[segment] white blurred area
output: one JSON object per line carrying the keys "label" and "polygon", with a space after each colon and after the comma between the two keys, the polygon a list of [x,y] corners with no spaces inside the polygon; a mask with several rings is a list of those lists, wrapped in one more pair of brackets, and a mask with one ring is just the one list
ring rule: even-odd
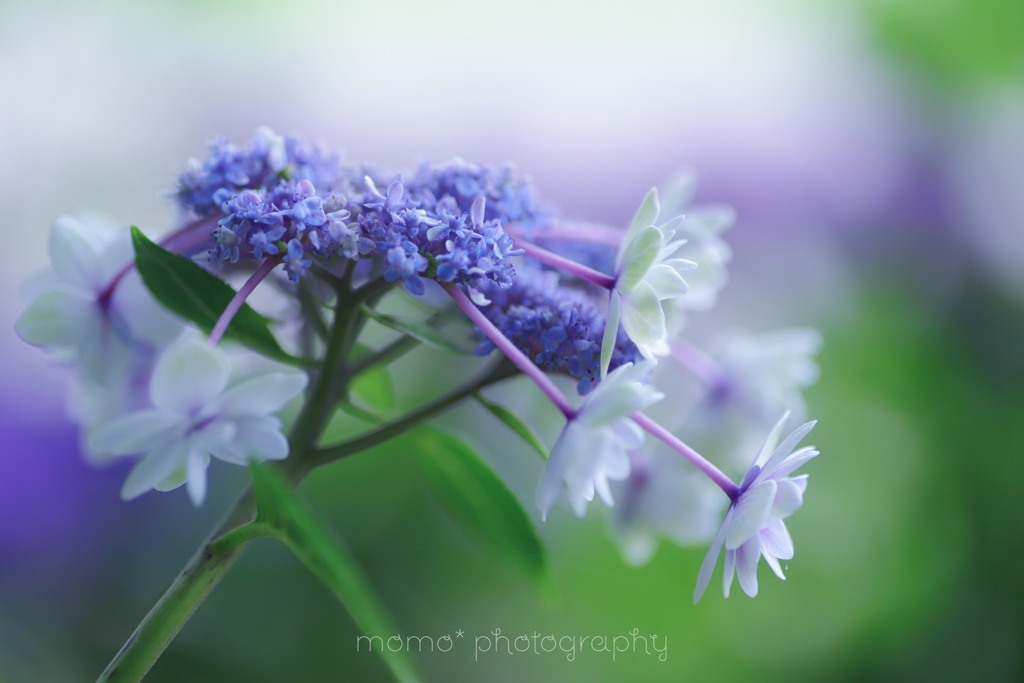
{"label": "white blurred area", "polygon": [[[349,157],[395,167],[458,156],[492,162],[512,161],[536,180],[545,199],[576,217],[623,223],[645,190],[685,163],[705,178],[703,197],[738,205],[741,231],[787,230],[801,236],[798,246],[784,241],[776,250],[813,249],[828,229],[820,217],[867,214],[889,200],[900,169],[904,127],[899,98],[873,54],[857,16],[842,4],[774,0],[770,2],[555,2],[540,0],[493,4],[469,2],[398,3],[10,2],[0,7],[0,199],[5,214],[0,230],[9,255],[1,272],[0,330],[10,330],[22,304],[14,294],[20,282],[45,264],[47,227],[56,214],[85,206],[158,232],[170,226],[174,212],[159,190],[168,188],[187,157],[203,154],[203,143],[218,133],[241,141],[262,123],[344,148]],[[0,335],[6,377],[55,378],[42,355],[6,333]],[[765,260],[774,252],[759,238]]]}

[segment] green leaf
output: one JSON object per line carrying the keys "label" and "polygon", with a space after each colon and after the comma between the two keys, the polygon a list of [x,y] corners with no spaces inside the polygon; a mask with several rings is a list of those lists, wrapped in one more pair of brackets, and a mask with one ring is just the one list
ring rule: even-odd
{"label": "green leaf", "polygon": [[425,427],[416,431],[415,438],[418,460],[429,490],[450,518],[468,538],[500,558],[516,564],[535,580],[544,576],[546,562],[544,549],[529,518],[515,496],[469,446],[454,436]]}
{"label": "green leaf", "polygon": [[[257,506],[256,521],[266,524],[274,529],[278,538],[287,545],[306,567],[328,587],[345,607],[362,632],[369,637],[381,637],[386,642],[389,637],[400,633],[389,614],[355,560],[332,529],[314,515],[308,507],[269,466],[253,462],[250,467]],[[422,680],[409,653],[403,649],[396,652],[386,647],[375,648],[396,679],[402,683],[415,683]]]}
{"label": "green leaf", "polygon": [[521,420],[507,408],[485,398],[478,392],[474,397],[482,406],[503,422],[539,454],[545,461],[550,457],[546,448],[532,428]]}
{"label": "green leaf", "polygon": [[[136,266],[147,288],[161,304],[176,314],[195,324],[208,335],[223,311],[236,293],[229,285],[186,257],[167,251],[147,238],[138,228],[132,226],[132,239],[136,257]],[[312,362],[288,354],[281,348],[269,327],[266,319],[244,303],[227,328],[225,337],[230,338],[267,357],[292,365],[308,365]]]}
{"label": "green leaf", "polygon": [[368,316],[379,323],[394,330],[412,337],[425,344],[434,348],[464,355],[472,355],[473,349],[450,338],[420,320],[404,316],[383,314],[363,305],[362,310]]}

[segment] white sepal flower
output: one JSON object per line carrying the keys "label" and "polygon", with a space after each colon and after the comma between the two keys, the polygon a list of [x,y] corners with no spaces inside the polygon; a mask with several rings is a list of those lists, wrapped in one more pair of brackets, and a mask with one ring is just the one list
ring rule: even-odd
{"label": "white sepal flower", "polygon": [[122,498],[131,499],[151,489],[168,490],[186,483],[190,497],[197,507],[204,500],[206,489],[206,468],[212,456],[233,464],[244,464],[251,460],[278,460],[288,456],[288,444],[280,429],[280,421],[272,415],[303,390],[307,381],[306,374],[292,370],[280,370],[251,375],[229,387],[230,364],[225,354],[201,337],[186,335],[168,348],[157,362],[150,384],[150,397],[154,408],[131,413],[98,426],[89,437],[89,445],[95,451],[118,455],[142,454],[142,458],[129,475],[122,490]]}
{"label": "white sepal flower", "polygon": [[678,216],[660,225],[655,225],[660,211],[656,189],[652,189],[645,198],[629,227],[617,252],[615,267],[615,285],[610,294],[608,319],[602,344],[602,372],[606,371],[612,354],[620,321],[626,333],[646,358],[667,353],[667,332],[664,302],[680,297],[688,291],[688,285],[682,274],[698,266],[693,261],[673,257],[686,241],[672,239],[683,222],[684,216]]}
{"label": "white sepal flower", "polygon": [[154,302],[135,273],[126,274],[115,289],[109,289],[111,282],[132,259],[129,231],[112,227],[103,218],[62,216],[54,221],[49,238],[49,252],[52,269],[33,282],[32,301],[16,321],[16,332],[27,343],[46,348],[64,358],[80,363],[84,373],[94,382],[118,381],[129,357],[131,345],[138,341],[154,345],[174,338],[182,327],[176,320]]}
{"label": "white sepal flower", "polygon": [[687,275],[688,292],[685,297],[676,298],[666,312],[670,329],[680,327],[685,310],[708,310],[716,303],[718,293],[726,284],[728,277],[727,267],[732,257],[731,246],[720,236],[735,223],[735,212],[730,206],[717,204],[690,206],[697,185],[695,174],[689,171],[678,172],[667,184],[667,188],[660,195],[662,211],[672,215],[685,214],[685,218],[675,237],[686,240],[675,256],[692,260],[700,266]]}
{"label": "white sepal flower", "polygon": [[581,517],[585,514],[587,503],[597,494],[607,506],[614,505],[608,481],[624,479],[630,472],[628,451],[640,447],[644,440],[643,430],[630,419],[630,415],[651,405],[665,396],[643,379],[654,363],[624,364],[608,375],[586,398],[575,415],[566,425],[551,451],[549,460],[538,489],[537,503],[544,519],[555,502],[564,482],[568,500],[575,513]]}
{"label": "white sepal flower", "polygon": [[721,490],[705,476],[687,465],[678,453],[655,450],[647,453],[646,449],[632,454],[630,476],[616,487],[616,496],[619,503],[616,507],[611,531],[619,546],[624,559],[632,565],[642,565],[650,560],[657,548],[660,537],[682,545],[703,544],[712,539],[717,530],[722,509]]}
{"label": "white sepal flower", "polygon": [[761,555],[779,578],[785,579],[779,560],[790,560],[794,554],[793,542],[784,521],[802,506],[808,475],[789,477],[791,473],[819,454],[815,447],[807,446],[794,451],[797,444],[811,431],[816,422],[809,422],[796,429],[780,444],[776,446],[783,427],[789,416],[785,414],[772,431],[740,487],[740,494],[730,506],[702,564],[697,581],[694,597],[695,604],[706,591],[723,545],[725,549],[723,577],[723,592],[728,598],[734,575],[738,576],[743,591],[752,598],[758,592],[757,567]]}
{"label": "white sepal flower", "polygon": [[823,344],[820,332],[811,328],[787,328],[759,334],[734,334],[723,341],[713,355],[726,374],[725,381],[731,385],[721,389],[734,392],[737,398],[745,404],[744,408],[755,416],[775,416],[782,410],[788,410],[801,420],[806,412],[801,390],[817,381],[819,370],[814,358]]}

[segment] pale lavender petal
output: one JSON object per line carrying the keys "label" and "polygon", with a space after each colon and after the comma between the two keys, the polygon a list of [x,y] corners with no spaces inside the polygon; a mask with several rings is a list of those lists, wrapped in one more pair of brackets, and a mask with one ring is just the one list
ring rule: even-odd
{"label": "pale lavender petal", "polygon": [[113,304],[127,322],[132,338],[142,340],[154,346],[162,347],[173,341],[184,328],[181,321],[154,300],[152,296],[142,283],[137,271],[133,271],[122,279],[114,293]]}
{"label": "pale lavender petal", "polygon": [[812,447],[807,447],[795,453],[777,465],[773,471],[767,473],[764,477],[769,478],[777,479],[785,477],[819,455],[819,451]]}
{"label": "pale lavender petal", "polygon": [[184,443],[176,442],[168,446],[153,451],[144,457],[133,469],[128,476],[122,489],[121,496],[124,500],[130,500],[156,487],[171,476],[176,470],[182,466],[187,455],[187,449]]}
{"label": "pale lavender petal", "polygon": [[763,471],[771,454],[775,452],[783,428],[789,418],[790,412],[787,410],[773,428],[765,440],[759,453],[753,464],[760,465]]}
{"label": "pale lavender petal", "polygon": [[87,327],[94,322],[90,319],[99,317],[99,311],[93,299],[81,293],[61,290],[46,292],[34,300],[18,318],[15,324],[15,331],[22,340],[34,346],[76,346]]}
{"label": "pale lavender petal", "polygon": [[186,336],[177,341],[165,351],[156,365],[151,382],[151,397],[154,405],[164,410],[186,414],[206,407],[214,401],[227,385],[229,373],[229,366],[222,352],[214,348],[205,340],[192,336]]}
{"label": "pale lavender petal", "polygon": [[286,458],[289,452],[289,445],[287,440],[281,432],[279,420],[270,418],[252,418],[237,421],[238,433],[234,441],[245,454],[245,460],[239,464],[243,464],[248,460],[280,460]]}
{"label": "pale lavender petal", "polygon": [[223,419],[216,419],[190,435],[189,440],[192,449],[208,454],[223,444],[233,442],[237,435],[236,425],[231,421]]}
{"label": "pale lavender petal", "polygon": [[756,597],[758,590],[757,566],[760,555],[760,540],[756,537],[751,539],[736,549],[736,571],[742,590],[750,597]]}
{"label": "pale lavender petal", "polygon": [[52,266],[57,275],[65,282],[75,287],[88,291],[96,290],[102,286],[100,272],[100,260],[93,245],[75,228],[82,225],[76,221],[66,221],[58,220],[53,226],[49,240],[49,253]]}
{"label": "pale lavender petal", "polygon": [[735,577],[736,559],[736,550],[726,550],[725,553],[723,571],[723,591],[724,597],[728,598],[730,594],[732,585]]}
{"label": "pale lavender petal", "polygon": [[778,482],[775,499],[772,506],[771,517],[781,520],[787,518],[800,508],[803,502],[803,492],[799,484],[790,479],[783,479]]}
{"label": "pale lavender petal", "polygon": [[730,550],[735,549],[744,544],[762,528],[767,522],[777,488],[776,482],[769,480],[756,485],[743,493],[733,507],[734,513],[733,520],[726,538],[726,548]]}
{"label": "pale lavender petal", "polygon": [[777,558],[785,560],[792,559],[794,552],[794,545],[790,534],[786,526],[782,520],[776,520],[767,527],[761,530],[760,535],[760,539],[761,545],[767,553]]}
{"label": "pale lavender petal", "polygon": [[733,511],[731,507],[727,512],[717,533],[710,546],[699,571],[694,594],[694,605],[698,602],[708,587],[728,530],[732,520]]}
{"label": "pale lavender petal", "polygon": [[536,502],[542,516],[542,520],[546,520],[546,516],[555,502],[561,489],[566,472],[576,451],[580,449],[583,435],[579,426],[574,421],[570,421],[565,427],[551,450],[548,462],[538,487],[536,498]]}
{"label": "pale lavender petal", "polygon": [[280,371],[261,374],[247,378],[226,390],[221,396],[218,402],[221,414],[229,416],[260,415],[267,415],[278,411],[293,398],[302,392],[309,380],[304,373],[293,371]]}
{"label": "pale lavender petal", "polygon": [[792,432],[774,451],[763,467],[765,473],[764,477],[774,476],[774,471],[785,460],[792,455],[794,449],[807,435],[815,425],[817,421],[812,421],[802,425]]}
{"label": "pale lavender petal", "polygon": [[180,417],[157,410],[146,410],[125,415],[100,425],[88,437],[88,447],[98,452],[119,455],[135,454],[162,447],[175,438],[176,433],[186,428]]}
{"label": "pale lavender petal", "polygon": [[203,452],[194,447],[189,454],[187,460],[186,468],[187,474],[187,489],[190,499],[196,507],[200,507],[205,499],[207,487],[207,478],[206,474],[208,459]]}
{"label": "pale lavender petal", "polygon": [[762,554],[766,562],[775,575],[784,581],[786,579],[778,559],[769,552],[765,552],[762,543]]}

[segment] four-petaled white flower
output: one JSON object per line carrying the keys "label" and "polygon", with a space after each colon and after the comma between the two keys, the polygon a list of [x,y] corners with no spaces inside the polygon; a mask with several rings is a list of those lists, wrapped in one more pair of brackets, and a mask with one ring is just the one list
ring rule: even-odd
{"label": "four-petaled white flower", "polygon": [[50,233],[49,250],[52,269],[36,279],[29,289],[34,299],[16,321],[16,332],[27,343],[43,347],[80,364],[83,372],[90,380],[103,384],[117,383],[130,358],[132,346],[137,342],[158,346],[174,338],[181,329],[181,324],[155,302],[134,272],[128,273],[112,288],[113,279],[132,261],[129,231],[118,228],[99,216],[86,215],[81,217],[61,216],[56,219]]}
{"label": "four-petaled white flower", "polygon": [[647,195],[632,221],[617,252],[615,268],[615,284],[610,293],[608,317],[602,345],[601,371],[605,372],[614,349],[619,322],[645,358],[668,353],[666,320],[663,303],[685,294],[689,287],[681,274],[698,266],[691,260],[671,257],[685,244],[685,240],[672,241],[676,231],[683,224],[684,216],[678,216],[660,225],[655,225],[660,211],[656,189],[652,189]]}
{"label": "four-petaled white flower", "polygon": [[626,478],[630,471],[628,451],[640,447],[644,440],[643,430],[628,416],[649,406],[665,396],[643,381],[653,362],[638,364],[624,364],[608,375],[586,398],[572,419],[567,423],[553,448],[538,490],[537,503],[544,519],[556,500],[564,481],[569,502],[577,516],[582,517],[596,492],[607,506],[614,505],[608,481]]}
{"label": "four-petaled white flower", "polygon": [[785,579],[779,560],[790,560],[794,555],[793,541],[783,521],[801,507],[808,475],[789,477],[791,473],[819,454],[815,447],[807,446],[795,451],[795,447],[812,429],[816,422],[808,422],[795,430],[776,447],[782,429],[788,417],[787,412],[773,429],[740,487],[740,493],[730,506],[702,564],[697,581],[694,597],[695,604],[706,591],[723,545],[725,549],[723,580],[724,595],[728,598],[734,575],[738,576],[743,591],[750,597],[756,596],[758,590],[757,567],[761,555],[779,578]]}
{"label": "four-petaled white flower", "polygon": [[245,464],[250,460],[278,460],[288,456],[288,443],[280,430],[281,422],[272,415],[303,390],[307,381],[306,374],[292,370],[272,371],[249,376],[229,387],[230,364],[224,352],[197,336],[186,335],[169,347],[157,362],[150,384],[150,395],[154,408],[131,413],[99,426],[89,436],[89,446],[96,451],[117,455],[142,454],[142,458],[129,475],[122,490],[122,498],[131,499],[151,489],[168,490],[185,483],[194,505],[201,505],[206,493],[206,469],[212,456],[233,464]]}

